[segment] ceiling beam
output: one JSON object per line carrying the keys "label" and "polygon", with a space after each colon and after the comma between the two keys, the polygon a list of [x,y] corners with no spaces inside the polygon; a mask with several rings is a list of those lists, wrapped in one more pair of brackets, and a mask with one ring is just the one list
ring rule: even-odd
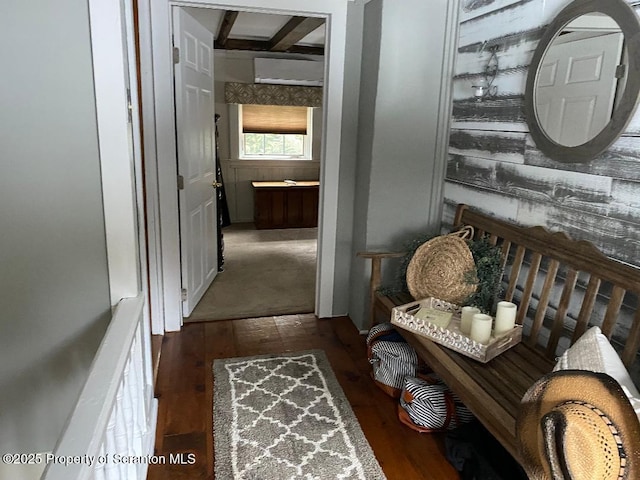
{"label": "ceiling beam", "polygon": [[235,22],[240,12],[236,11],[229,10],[225,12],[216,40],[217,43],[223,47],[227,44],[228,37]]}
{"label": "ceiling beam", "polygon": [[293,16],[270,40],[270,50],[279,52],[292,51],[291,49],[295,44],[322,25],[326,19],[319,17],[305,17]]}
{"label": "ceiling beam", "polygon": [[[271,45],[270,41],[261,41],[241,39],[228,39],[224,45],[220,45],[218,41],[215,42],[215,48],[219,49],[234,50],[268,51],[271,51]],[[292,53],[312,55],[324,55],[324,47],[317,47],[301,45],[294,45],[287,50],[288,53]]]}

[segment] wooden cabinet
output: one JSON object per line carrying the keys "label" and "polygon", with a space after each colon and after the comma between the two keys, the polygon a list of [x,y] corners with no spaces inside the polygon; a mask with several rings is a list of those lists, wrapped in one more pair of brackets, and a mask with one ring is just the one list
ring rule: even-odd
{"label": "wooden cabinet", "polygon": [[296,183],[278,182],[252,182],[254,194],[254,220],[256,228],[261,229],[294,228],[305,228],[316,227],[318,222],[318,203],[319,181],[301,181]]}

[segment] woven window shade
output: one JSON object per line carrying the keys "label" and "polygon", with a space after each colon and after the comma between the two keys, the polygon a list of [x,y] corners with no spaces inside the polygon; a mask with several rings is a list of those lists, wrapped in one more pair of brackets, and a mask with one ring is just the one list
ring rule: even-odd
{"label": "woven window shade", "polygon": [[255,105],[242,105],[242,121],[243,133],[263,133],[286,134],[307,134],[307,107],[291,106]]}

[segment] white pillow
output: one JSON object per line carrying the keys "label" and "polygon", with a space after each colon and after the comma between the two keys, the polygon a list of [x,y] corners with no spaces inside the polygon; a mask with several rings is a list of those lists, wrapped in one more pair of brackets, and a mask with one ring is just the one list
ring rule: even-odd
{"label": "white pillow", "polygon": [[634,410],[640,421],[640,398],[634,397],[630,392],[627,387],[623,386],[622,387],[622,388],[629,400]]}
{"label": "white pillow", "polygon": [[630,397],[640,398],[640,394],[634,384],[629,374],[617,353],[610,343],[606,336],[602,334],[599,326],[594,326],[588,330],[567,350],[559,358],[554,371],[567,369],[588,370],[605,373],[611,376],[623,387]]}

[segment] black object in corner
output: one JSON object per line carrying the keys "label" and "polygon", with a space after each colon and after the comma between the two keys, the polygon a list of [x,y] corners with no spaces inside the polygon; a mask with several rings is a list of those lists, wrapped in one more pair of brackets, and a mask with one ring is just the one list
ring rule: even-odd
{"label": "black object in corner", "polygon": [[446,456],[449,461],[460,474],[462,480],[527,480],[527,476],[522,468],[504,448],[486,429],[478,420],[464,425],[447,433],[445,439]]}
{"label": "black object in corner", "polygon": [[218,245],[218,271],[224,271],[224,242],[222,228],[231,224],[228,205],[226,197],[219,152],[219,141],[218,122],[220,115],[216,113],[215,116],[215,164],[216,182],[220,185],[217,189],[217,193],[216,197],[218,221],[217,229]]}

